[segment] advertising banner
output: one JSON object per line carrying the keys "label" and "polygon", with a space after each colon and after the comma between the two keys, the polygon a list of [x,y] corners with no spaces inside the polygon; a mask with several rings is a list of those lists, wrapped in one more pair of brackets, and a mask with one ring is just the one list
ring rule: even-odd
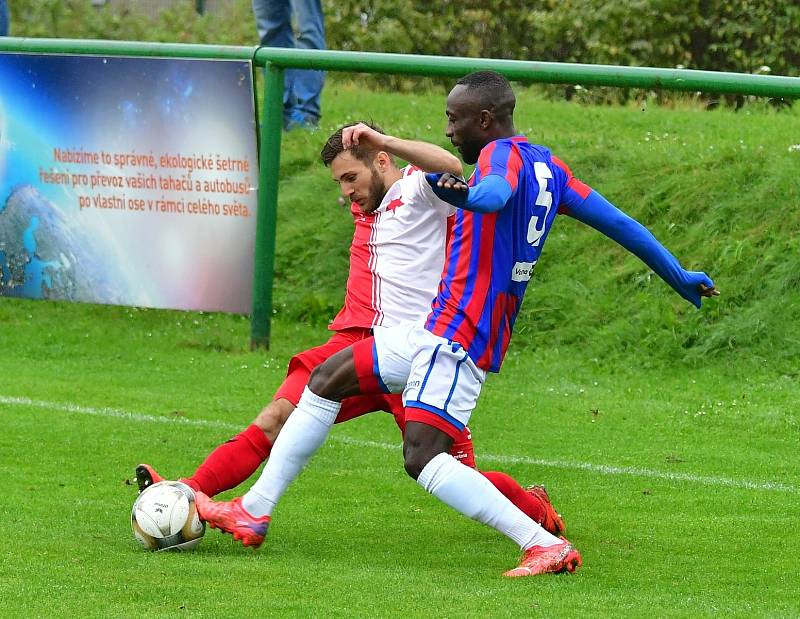
{"label": "advertising banner", "polygon": [[0,57],[0,295],[151,307],[249,313],[251,304],[258,171],[252,70],[249,62],[231,61],[2,53]]}

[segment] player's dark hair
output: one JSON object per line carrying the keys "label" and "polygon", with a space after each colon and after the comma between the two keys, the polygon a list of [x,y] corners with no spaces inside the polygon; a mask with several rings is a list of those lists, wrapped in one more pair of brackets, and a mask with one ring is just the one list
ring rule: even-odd
{"label": "player's dark hair", "polygon": [[369,166],[372,162],[375,156],[378,151],[357,146],[345,149],[342,142],[342,133],[345,128],[361,123],[366,125],[381,134],[385,134],[381,127],[376,124],[361,120],[351,123],[340,128],[329,137],[321,151],[321,158],[325,166],[330,166],[331,162],[340,154],[346,150],[349,150],[353,156]]}
{"label": "player's dark hair", "polygon": [[512,118],[516,100],[511,84],[503,75],[493,71],[478,71],[469,74],[458,80],[455,84],[465,86],[479,108],[488,110],[493,112],[495,117],[501,122]]}

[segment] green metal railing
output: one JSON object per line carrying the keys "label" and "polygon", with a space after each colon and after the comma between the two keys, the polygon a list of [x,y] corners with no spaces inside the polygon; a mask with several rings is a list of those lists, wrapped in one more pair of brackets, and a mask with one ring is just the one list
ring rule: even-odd
{"label": "green metal railing", "polygon": [[378,53],[272,48],[81,40],[0,38],[0,52],[48,53],[251,60],[254,65],[265,68],[264,112],[261,124],[259,189],[251,325],[251,346],[269,346],[271,330],[272,296],[282,121],[283,83],[284,68],[300,68],[330,71],[402,74],[424,76],[459,77],[475,70],[495,70],[513,81],[636,88],[746,95],[789,99],[800,98],[800,78],[692,70],[467,58]]}

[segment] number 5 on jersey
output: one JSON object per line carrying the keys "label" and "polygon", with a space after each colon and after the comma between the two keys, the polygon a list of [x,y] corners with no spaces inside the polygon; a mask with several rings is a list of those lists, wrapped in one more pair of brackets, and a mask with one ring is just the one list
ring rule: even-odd
{"label": "number 5 on jersey", "polygon": [[535,205],[545,207],[545,211],[543,215],[533,215],[529,222],[527,237],[527,242],[537,248],[545,232],[545,226],[550,209],[552,205],[552,193],[547,190],[547,180],[553,178],[552,172],[544,162],[534,162],[534,171],[538,183],[539,189]]}

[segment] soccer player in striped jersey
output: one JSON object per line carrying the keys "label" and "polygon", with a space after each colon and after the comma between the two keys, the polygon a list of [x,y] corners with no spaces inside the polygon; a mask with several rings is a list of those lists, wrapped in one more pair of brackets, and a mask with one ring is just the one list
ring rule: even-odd
{"label": "soccer player in striped jersey", "polygon": [[581,563],[580,553],[565,539],[554,536],[523,513],[476,471],[461,464],[447,452],[455,439],[466,426],[488,372],[499,372],[524,294],[557,213],[562,212],[592,226],[636,254],[683,297],[700,308],[701,298],[719,294],[705,273],[688,271],[642,226],[589,187],[573,177],[568,167],[541,146],[533,145],[515,131],[513,120],[515,97],[508,81],[495,72],[477,72],[460,79],[447,98],[447,135],[466,163],[478,163],[469,184],[449,173],[426,176],[436,194],[459,208],[438,292],[425,323],[375,329],[374,337],[357,343],[330,358],[313,372],[296,410],[279,437],[261,477],[246,495],[229,503],[216,503],[198,494],[197,506],[202,519],[252,545],[260,545],[277,501],[327,435],[344,397],[367,393],[402,392],[406,409],[404,453],[406,471],[427,491],[465,515],[489,525],[516,542],[524,550],[519,566],[505,573],[513,577],[575,570]]}
{"label": "soccer player in striped jersey", "polygon": [[[235,487],[252,475],[267,457],[284,423],[296,406],[313,369],[335,353],[371,335],[371,328],[423,319],[429,311],[443,267],[448,223],[453,221],[455,208],[435,195],[422,170],[448,170],[460,175],[462,168],[460,161],[446,150],[430,144],[393,138],[374,126],[358,123],[337,130],[327,141],[320,155],[349,202],[354,227],[344,305],[329,327],[334,332],[325,344],[299,353],[290,360],[287,376],[272,400],[245,430],[216,448],[184,483],[210,496]],[[565,527],[542,485],[523,488],[511,477],[499,471],[486,471],[482,474],[524,512],[555,534]],[[343,422],[373,411],[391,412],[402,433],[405,427],[405,411],[400,394],[378,394],[346,398],[335,422]],[[476,467],[470,429],[465,427],[450,449],[452,455],[467,466]],[[139,464],[134,472],[140,491],[163,478],[150,464]],[[393,155],[411,162],[402,169],[396,166]]]}

